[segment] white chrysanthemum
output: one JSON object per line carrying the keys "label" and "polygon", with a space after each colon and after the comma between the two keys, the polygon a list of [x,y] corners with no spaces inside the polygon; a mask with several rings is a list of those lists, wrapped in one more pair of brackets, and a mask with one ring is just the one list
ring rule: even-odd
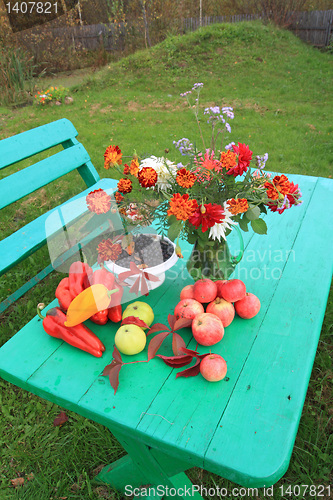
{"label": "white chrysanthemum", "polygon": [[140,165],[140,169],[144,167],[150,167],[154,169],[157,173],[158,177],[156,184],[159,190],[166,190],[172,187],[169,182],[170,177],[176,175],[177,171],[177,167],[174,163],[163,157],[157,158],[159,157],[152,156],[143,160]]}
{"label": "white chrysanthemum", "polygon": [[213,226],[210,228],[209,237],[210,238],[214,240],[217,239],[221,242],[221,236],[225,241],[226,239],[225,230],[233,228],[229,225],[235,225],[238,223],[231,219],[232,215],[230,211],[229,211],[227,207],[228,205],[226,200],[223,205],[225,216],[222,223],[217,223]]}

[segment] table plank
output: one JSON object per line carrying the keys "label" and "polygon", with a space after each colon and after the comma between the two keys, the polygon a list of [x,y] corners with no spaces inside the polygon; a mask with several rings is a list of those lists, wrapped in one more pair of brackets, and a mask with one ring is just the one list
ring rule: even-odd
{"label": "table plank", "polygon": [[[154,439],[171,443],[178,448],[180,454],[185,448],[195,461],[203,456],[211,440],[223,412],[227,406],[234,387],[258,332],[260,326],[270,305],[278,280],[262,280],[250,280],[251,269],[255,269],[257,264],[246,261],[246,255],[240,265],[240,274],[244,280],[242,269],[247,271],[248,279],[245,279],[248,289],[259,296],[263,305],[258,316],[250,321],[245,321],[238,318],[226,329],[226,333],[222,342],[212,348],[213,352],[220,353],[228,362],[228,382],[224,381],[219,385],[199,385],[198,392],[204,399],[204,403],[190,401],[187,407],[184,402],[188,403],[189,397],[185,398],[186,390],[194,390],[194,384],[190,385],[188,380],[174,379],[170,377],[152,403],[147,416],[144,416],[138,426],[138,430],[145,433]],[[274,251],[283,253],[285,248],[291,249],[300,227],[311,199],[315,183],[312,178],[308,183],[304,182],[304,202],[302,206],[295,209],[294,213],[285,213],[286,217],[280,225],[276,224],[277,214],[268,214],[269,236],[269,243]],[[272,252],[264,252],[267,248],[267,241],[265,237],[257,235],[252,238],[250,246],[246,251],[253,249],[261,258],[260,267],[266,266],[270,269]],[[282,271],[290,254],[288,251],[283,259],[277,259],[273,268]],[[166,421],[148,414],[162,414]],[[280,228],[287,226],[287,231],[283,233]],[[209,407],[209,421],[207,422],[207,409]],[[169,426],[168,421],[173,421],[175,425]],[[200,353],[206,350],[200,346]],[[195,349],[195,341],[190,344]],[[195,384],[203,382],[196,379]],[[206,422],[207,427],[202,423]],[[172,398],[170,402],[170,393]]]}
{"label": "table plank", "polygon": [[[232,477],[236,482],[245,481],[247,485],[270,485],[277,481],[287,469],[302,410],[319,338],[332,276],[332,259],[321,259],[316,257],[326,254],[328,248],[333,248],[333,233],[326,230],[330,227],[333,216],[332,198],[333,190],[333,183],[320,179],[317,185],[293,247],[296,258],[288,260],[271,302],[269,310],[261,326],[250,354],[247,359],[232,396],[219,424],[205,456],[205,465],[209,470],[218,469],[222,474],[227,473],[226,469],[221,469],[221,459],[220,452],[222,448],[226,456],[225,464],[229,470],[234,470]],[[256,450],[256,460],[248,459],[250,450]],[[321,210],[318,218],[319,206],[325,206],[325,211]]]}
{"label": "table plank", "polygon": [[[100,375],[104,367],[112,358],[114,334],[119,325],[98,326],[89,324],[107,346],[102,358],[95,358],[45,334],[37,317],[0,350],[0,374],[6,379],[43,397],[116,430],[127,430],[140,441],[185,461],[190,466],[197,465],[246,486],[260,486],[276,478],[288,464],[312,365],[326,303],[331,273],[331,255],[324,264],[317,258],[311,268],[311,255],[325,255],[332,246],[332,239],[326,236],[331,219],[326,208],[331,207],[333,181],[312,177],[290,176],[302,189],[304,202],[281,215],[268,213],[266,217],[269,229],[268,236],[253,235],[251,231],[245,234],[246,252],[235,273],[244,280],[249,290],[261,297],[261,312],[249,322],[238,318],[227,328],[223,341],[212,349],[224,356],[228,364],[228,377],[219,384],[209,384],[200,376],[193,379],[175,379],[176,370],[172,369],[156,358],[147,363],[130,364],[121,369],[119,390],[115,396],[107,378]],[[164,284],[142,299],[154,308],[156,322],[164,323],[178,301],[180,291],[186,284],[194,282],[185,270],[185,259],[179,261],[168,273]],[[310,307],[305,299],[313,292],[306,288],[309,282],[322,284],[315,289]],[[189,329],[183,329],[182,334],[189,347],[196,348]],[[263,453],[263,458],[248,460],[244,447],[257,455]],[[276,444],[280,436],[270,430],[275,427],[287,437]],[[292,314],[296,307],[303,313],[304,321]],[[187,256],[191,250],[189,244],[182,244],[183,253]],[[161,348],[161,353],[171,353],[169,344]],[[147,354],[143,351],[134,360],[144,360]],[[283,441],[290,447],[283,455]],[[307,374],[301,374],[305,358]],[[305,345],[302,351],[297,351],[297,343]],[[282,317],[277,310],[282,307],[286,308]],[[271,465],[266,467],[267,457],[272,457]],[[200,352],[209,352],[209,348],[199,347]],[[289,349],[292,354],[292,365],[287,355]],[[16,366],[11,364],[15,352]],[[124,357],[125,361],[133,361],[133,357]],[[278,410],[272,413],[274,401]],[[296,272],[300,273],[300,279],[295,279]],[[326,216],[319,209],[324,206]],[[281,384],[282,373],[286,380]],[[310,323],[310,311],[314,317]],[[298,395],[295,387],[301,387]],[[283,274],[278,280],[278,272]]]}

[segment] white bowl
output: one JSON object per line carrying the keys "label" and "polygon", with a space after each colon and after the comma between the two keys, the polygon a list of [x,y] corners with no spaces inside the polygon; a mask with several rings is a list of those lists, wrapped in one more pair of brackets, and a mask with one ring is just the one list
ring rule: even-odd
{"label": "white bowl", "polygon": [[[171,256],[168,260],[156,266],[150,267],[141,270],[159,278],[159,281],[153,281],[147,280],[147,284],[150,291],[158,287],[164,282],[165,278],[165,272],[173,266],[178,260],[175,250],[176,245],[170,240],[166,237],[162,238],[170,243],[174,248],[173,254]],[[118,265],[112,261],[108,261],[104,263],[110,271],[117,275],[123,272],[129,271],[129,269]],[[138,275],[134,275],[124,280],[129,286],[133,285]],[[161,236],[153,234],[149,234],[149,236],[152,236],[157,239],[161,239]]]}

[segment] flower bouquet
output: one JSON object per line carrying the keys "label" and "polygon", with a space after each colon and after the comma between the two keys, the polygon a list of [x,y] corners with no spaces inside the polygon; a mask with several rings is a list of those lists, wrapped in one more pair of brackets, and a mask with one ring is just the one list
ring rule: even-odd
{"label": "flower bouquet", "polygon": [[[167,159],[154,156],[139,159],[135,153],[129,164],[123,162],[122,153],[118,146],[109,145],[104,154],[105,168],[113,170],[119,178],[115,198],[119,212],[125,224],[131,225],[131,230],[117,247],[112,239],[101,242],[98,249],[99,259],[116,261],[124,248],[134,250],[133,230],[151,225],[153,220],[159,234],[174,242],[177,256],[182,257],[181,241],[185,240],[194,246],[186,266],[195,280],[206,277],[216,280],[229,277],[242,255],[242,247],[238,258],[231,255],[226,241],[228,234],[235,229],[240,234],[239,230],[248,231],[249,224],[255,233],[267,234],[267,226],[263,216],[268,210],[281,214],[292,206],[302,204],[300,189],[283,174],[272,177],[264,171],[269,154],[255,155],[245,143],[227,143],[226,137],[231,131],[230,121],[235,117],[232,107],[206,107],[203,114],[212,131],[209,147],[204,142],[200,121],[199,97],[203,84],[197,82],[190,91],[181,94],[193,110],[203,147],[198,148],[185,137],[173,143],[184,157],[184,161],[177,164]],[[90,210],[104,212],[112,210],[111,197],[101,190],[88,194],[87,203]]]}

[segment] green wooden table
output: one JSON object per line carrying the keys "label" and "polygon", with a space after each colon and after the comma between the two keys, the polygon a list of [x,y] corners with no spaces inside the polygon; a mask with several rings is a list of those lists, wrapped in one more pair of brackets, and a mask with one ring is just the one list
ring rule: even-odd
{"label": "green wooden table", "polygon": [[[226,330],[223,340],[211,349],[226,358],[228,369],[227,377],[219,383],[208,383],[200,375],[192,378],[175,378],[177,370],[170,368],[156,357],[149,362],[128,365],[121,369],[119,388],[115,396],[106,376],[101,376],[104,367],[111,362],[116,324],[100,327],[87,322],[107,347],[103,357],[98,359],[46,335],[37,316],[0,349],[0,373],[3,378],[31,392],[106,426],[129,454],[103,469],[97,479],[107,482],[123,492],[128,484],[133,488],[142,485],[150,485],[179,488],[190,484],[184,470],[196,466],[205,469],[246,487],[259,487],[273,485],[287,470],[298,427],[319,338],[332,276],[332,250],[333,246],[332,219],[333,180],[303,176],[289,176],[301,186],[304,202],[281,215],[269,213],[266,218],[269,230],[267,237],[245,232],[245,254],[234,275],[243,279],[249,290],[261,299],[261,312],[251,320],[236,319]],[[154,309],[156,322],[165,322],[178,301],[181,288],[192,282],[184,263],[191,249],[184,244],[182,248],[185,258],[168,272],[164,284],[144,298]],[[188,328],[181,331],[189,348],[195,348],[196,344]],[[167,342],[159,352],[163,354],[172,354]],[[146,350],[134,358],[143,361],[147,355]],[[200,352],[208,352],[208,348],[200,347]]]}

